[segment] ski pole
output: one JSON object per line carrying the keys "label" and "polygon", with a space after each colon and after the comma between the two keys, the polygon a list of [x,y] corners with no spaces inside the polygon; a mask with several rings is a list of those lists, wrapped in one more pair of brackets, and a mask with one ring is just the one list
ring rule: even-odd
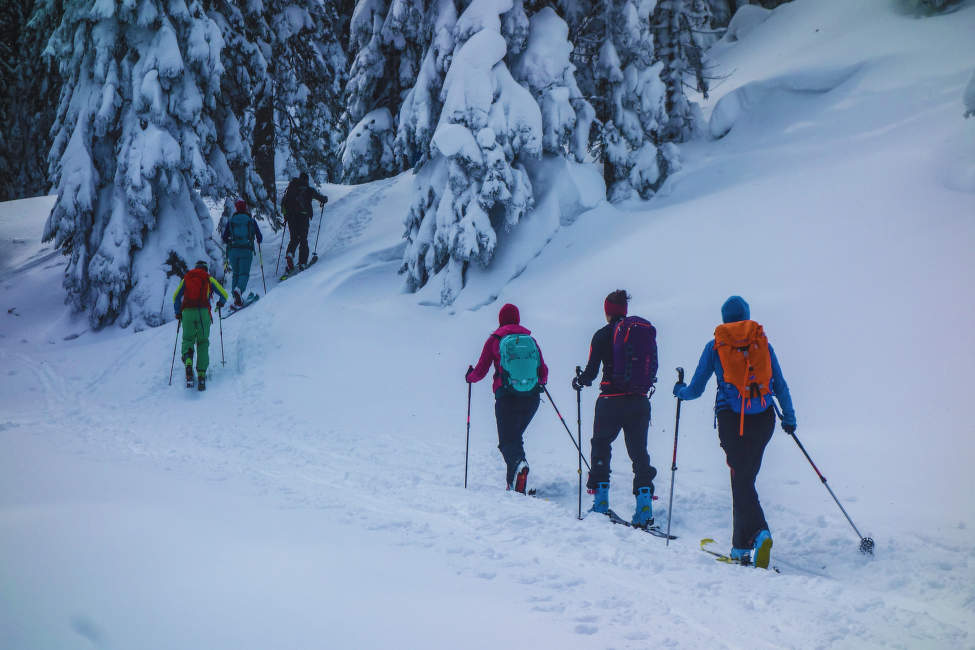
{"label": "ski pole", "polygon": [[265,297],[267,292],[266,285],[266,281],[264,272],[262,254],[261,248],[261,244],[259,241],[258,244],[259,261],[262,277],[262,281]]}
{"label": "ski pole", "polygon": [[[468,470],[469,446],[470,422],[472,384],[468,382],[467,420],[467,429],[465,451],[465,468],[464,487],[467,488]],[[468,374],[472,371],[473,367],[469,365]]]}
{"label": "ski pole", "polygon": [[221,360],[222,366],[225,366],[224,345],[223,341],[222,326],[222,316],[220,307],[217,308],[218,314],[219,326],[221,346]]}
{"label": "ski pole", "polygon": [[321,203],[320,220],[318,230],[316,236],[316,240],[314,249],[312,257],[317,260],[317,248],[319,241],[320,235],[324,214],[324,209],[325,203]]}
{"label": "ski pole", "polygon": [[177,318],[177,326],[176,341],[174,344],[173,356],[171,366],[171,371],[169,381],[169,385],[172,386],[172,380],[174,369],[175,360],[176,352],[178,345],[179,337],[179,333],[181,325],[181,320]]}
{"label": "ski pole", "polygon": [[869,537],[863,537],[846,511],[828,484],[826,479],[815,464],[796,435],[794,431],[786,432],[792,437],[814,470],[824,486],[828,491],[854,530],[857,535],[860,539],[859,549],[861,553],[868,554],[872,554],[875,544],[873,539]]}
{"label": "ski pole", "polygon": [[[678,396],[677,401],[674,442],[672,464],[671,471],[672,471],[668,509],[668,515],[667,534],[665,546],[669,546],[671,525],[673,496],[674,492],[675,474],[677,469],[676,462],[679,427],[680,409],[682,400]],[[684,369],[681,367],[676,368],[678,376],[678,383],[683,383],[684,379]]]}
{"label": "ski pole", "polygon": [[582,456],[581,447],[571,435],[571,432],[564,419],[554,402],[546,386],[542,384],[542,388],[549,400],[551,405],[552,405],[569,436],[570,440],[579,453],[580,460],[586,464],[587,470],[591,470],[588,462]]}
{"label": "ski pole", "polygon": [[[581,471],[582,463],[581,440],[581,386],[576,389],[577,395],[577,446],[579,450],[578,475],[579,479],[578,500],[578,519],[582,520],[581,510],[582,502],[582,475]],[[581,367],[576,366],[576,377],[578,378],[582,373]]]}
{"label": "ski pole", "polygon": [[285,235],[287,232],[287,222],[286,220],[284,226],[282,230],[281,241],[279,247],[279,254],[276,265],[275,270],[275,276],[277,276],[280,264],[281,256],[283,250],[283,246]]}

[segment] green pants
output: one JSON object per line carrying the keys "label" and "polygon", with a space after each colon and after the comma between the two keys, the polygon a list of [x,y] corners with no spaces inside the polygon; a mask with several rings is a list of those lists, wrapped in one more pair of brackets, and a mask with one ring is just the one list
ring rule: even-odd
{"label": "green pants", "polygon": [[228,252],[228,260],[233,272],[233,277],[232,288],[238,290],[243,297],[247,286],[253,257],[253,250],[245,248],[230,248]]}
{"label": "green pants", "polygon": [[181,358],[186,366],[193,366],[193,349],[195,344],[197,351],[197,358],[196,367],[198,374],[205,374],[209,364],[209,336],[212,319],[208,309],[204,308],[187,308],[182,311],[181,321],[183,329],[183,334],[181,350]]}

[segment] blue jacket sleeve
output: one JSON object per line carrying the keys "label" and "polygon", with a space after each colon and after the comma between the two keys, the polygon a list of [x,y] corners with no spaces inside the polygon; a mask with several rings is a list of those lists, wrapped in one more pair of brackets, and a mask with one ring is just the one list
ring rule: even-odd
{"label": "blue jacket sleeve", "polygon": [[796,425],[796,416],[789,389],[786,380],[785,380],[774,350],[770,343],[769,350],[771,356],[773,391],[783,412],[783,424],[792,425]]}
{"label": "blue jacket sleeve", "polygon": [[253,226],[257,242],[262,244],[263,238],[262,233],[256,221],[251,217],[251,222]]}
{"label": "blue jacket sleeve", "polygon": [[678,397],[683,400],[692,400],[700,397],[704,391],[711,376],[714,372],[714,360],[713,347],[714,343],[712,339],[705,346],[691,382],[679,391]]}

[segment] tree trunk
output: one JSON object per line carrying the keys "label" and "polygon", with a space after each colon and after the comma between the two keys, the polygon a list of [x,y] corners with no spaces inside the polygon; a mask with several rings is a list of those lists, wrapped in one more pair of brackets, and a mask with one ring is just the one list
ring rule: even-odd
{"label": "tree trunk", "polygon": [[256,103],[252,153],[254,161],[255,169],[265,188],[269,201],[273,206],[277,207],[275,168],[275,135],[274,112],[272,97],[269,88],[265,87]]}

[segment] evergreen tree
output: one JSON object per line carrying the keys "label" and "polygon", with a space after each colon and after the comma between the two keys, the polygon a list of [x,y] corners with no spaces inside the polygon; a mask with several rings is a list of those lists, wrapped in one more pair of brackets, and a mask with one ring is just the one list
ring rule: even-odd
{"label": "evergreen tree", "polygon": [[51,140],[50,129],[53,124],[61,83],[56,64],[43,51],[59,20],[62,9],[60,0],[26,0],[6,3],[0,8],[0,125],[0,201],[46,193],[49,188],[46,159]]}
{"label": "evergreen tree", "polygon": [[695,33],[706,20],[703,14],[702,3],[691,0],[659,0],[652,16],[652,30],[655,46],[654,51],[656,59],[662,63],[661,77],[666,87],[666,97],[665,106],[667,121],[662,130],[662,140],[668,142],[684,142],[697,131],[699,122],[698,107],[687,99],[684,90],[687,79],[695,79],[697,89],[707,100],[709,87],[704,74],[702,43]]}
{"label": "evergreen tree", "polygon": [[522,161],[541,155],[543,135],[542,114],[531,93],[513,79],[505,59],[510,43],[524,43],[517,31],[522,22],[516,18],[503,21],[507,29],[517,30],[502,35],[502,16],[513,8],[512,0],[473,0],[459,17],[453,31],[455,44],[440,96],[442,111],[431,141],[430,159],[420,168],[415,179],[414,200],[406,220],[407,246],[401,271],[407,274],[406,287],[413,292],[440,273],[441,277],[440,297],[442,304],[451,304],[463,287],[466,268],[473,262],[486,266],[492,259],[497,241],[495,226],[513,227],[533,205],[533,190]]}
{"label": "evergreen tree", "polygon": [[[392,155],[392,145],[397,129],[396,119],[408,89],[415,85],[429,38],[429,30],[424,30],[424,5],[422,0],[358,0],[350,25],[350,49],[355,52],[346,89],[346,107],[343,121],[350,128],[343,152],[344,181],[350,183],[369,181],[397,173],[407,164],[403,158]],[[385,119],[384,108],[391,119]]]}
{"label": "evergreen tree", "polygon": [[65,82],[58,109],[50,163],[59,194],[43,234],[71,257],[63,280],[70,306],[86,312],[95,329],[114,322],[124,326],[159,325],[171,314],[171,287],[162,279],[164,263],[172,250],[189,260],[205,259],[218,274],[219,249],[212,237],[213,225],[201,195],[222,198],[235,193],[236,183],[228,162],[240,152],[239,123],[220,106],[223,38],[219,26],[205,14],[200,0],[144,0],[137,5],[106,0],[66,0],[64,16],[50,43]]}

